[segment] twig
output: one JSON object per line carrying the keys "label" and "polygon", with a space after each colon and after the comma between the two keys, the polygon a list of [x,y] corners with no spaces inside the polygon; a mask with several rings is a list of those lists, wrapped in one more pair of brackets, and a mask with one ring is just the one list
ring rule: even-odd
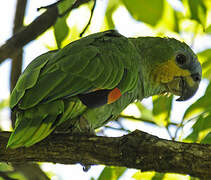
{"label": "twig", "polygon": [[37,11],[41,10],[42,9],[46,9],[54,7],[60,3],[61,2],[65,0],[59,0],[56,2],[46,6],[42,6],[38,8],[37,7]]}
{"label": "twig", "polygon": [[[123,118],[130,119],[134,120],[141,121],[155,125],[157,124],[155,123],[154,120],[147,119],[139,117],[130,116],[126,115],[120,115],[119,118]],[[173,122],[169,122],[169,124],[167,125],[178,126],[178,124]]]}
{"label": "twig", "polygon": [[[44,32],[50,27],[55,24],[56,21],[58,17],[59,16],[57,7],[56,6],[46,10],[44,13],[37,18],[30,24],[17,33],[9,39],[8,39],[6,43],[0,47],[0,64],[7,58],[12,58],[17,51],[28,43],[35,39],[36,38]],[[72,9],[79,7],[82,4],[89,2],[91,0],[77,0],[77,4],[76,2]]]}
{"label": "twig", "polygon": [[91,14],[88,22],[84,29],[80,34],[80,36],[81,38],[89,26],[91,22],[93,16],[94,10],[96,6],[96,0],[94,0],[94,2],[93,6],[91,10]]}
{"label": "twig", "polygon": [[195,120],[196,119],[200,116],[202,116],[202,115],[207,113],[208,112],[210,111],[205,111],[200,114],[191,118],[186,121],[185,121],[184,117],[179,124],[178,123],[177,128],[174,135],[174,139],[176,139],[179,131],[180,129],[181,128],[182,128],[191,121]]}
{"label": "twig", "polygon": [[85,2],[84,3],[89,1],[91,0],[75,0],[75,2],[71,5],[73,6],[70,6],[67,10],[60,14],[59,13],[59,17],[63,17],[64,16],[68,13],[73,9],[79,7],[81,4],[81,2]]}
{"label": "twig", "polygon": [[125,132],[130,133],[131,131],[124,128],[123,127],[117,128],[110,126],[105,126],[105,128],[106,128],[114,130],[125,131]]}

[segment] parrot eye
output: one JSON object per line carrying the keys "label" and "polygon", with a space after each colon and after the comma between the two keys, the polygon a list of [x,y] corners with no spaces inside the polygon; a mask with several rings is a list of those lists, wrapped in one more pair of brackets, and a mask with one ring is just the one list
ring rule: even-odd
{"label": "parrot eye", "polygon": [[185,64],[187,60],[186,56],[182,54],[178,54],[176,57],[176,62],[180,65],[181,65]]}

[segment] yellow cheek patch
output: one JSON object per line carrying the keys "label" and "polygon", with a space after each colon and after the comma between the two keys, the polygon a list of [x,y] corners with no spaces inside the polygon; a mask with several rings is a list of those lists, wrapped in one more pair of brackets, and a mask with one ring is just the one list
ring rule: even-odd
{"label": "yellow cheek patch", "polygon": [[174,60],[168,60],[168,61],[158,66],[154,69],[152,73],[153,79],[156,83],[167,83],[171,82],[174,78],[176,76],[190,76],[190,72],[187,70],[182,69],[176,64]]}

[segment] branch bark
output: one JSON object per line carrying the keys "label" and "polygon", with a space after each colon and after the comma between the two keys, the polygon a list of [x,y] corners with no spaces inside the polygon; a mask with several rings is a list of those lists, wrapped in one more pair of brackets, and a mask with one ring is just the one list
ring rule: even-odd
{"label": "branch bark", "polygon": [[4,132],[0,132],[0,161],[9,162],[29,162],[33,161],[40,162],[49,162],[67,164],[74,164],[79,163],[86,165],[102,164],[116,166],[124,166],[130,168],[142,169],[140,171],[149,171],[153,170],[159,172],[167,172],[187,174],[202,178],[211,178],[211,145],[207,145],[192,143],[187,143],[177,142],[161,139],[155,136],[137,130],[132,133],[121,137],[101,137],[95,136],[89,137],[80,135],[76,136],[71,136],[68,134],[53,134],[43,141],[29,148],[5,149],[10,133]]}

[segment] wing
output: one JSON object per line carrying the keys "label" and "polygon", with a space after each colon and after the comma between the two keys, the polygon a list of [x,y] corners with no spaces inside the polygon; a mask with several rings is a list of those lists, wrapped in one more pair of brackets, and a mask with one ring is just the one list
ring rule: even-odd
{"label": "wing", "polygon": [[70,97],[85,93],[91,92],[97,89],[112,89],[118,86],[123,93],[133,88],[134,83],[137,79],[138,73],[136,73],[137,69],[137,59],[133,58],[134,54],[134,47],[126,38],[115,31],[106,31],[108,32],[98,33],[79,40],[72,43],[57,52],[50,53],[37,58],[29,65],[20,78],[11,96],[11,108],[13,108],[17,103],[19,108],[23,110],[36,106],[40,102],[45,103],[53,101],[61,98]]}

